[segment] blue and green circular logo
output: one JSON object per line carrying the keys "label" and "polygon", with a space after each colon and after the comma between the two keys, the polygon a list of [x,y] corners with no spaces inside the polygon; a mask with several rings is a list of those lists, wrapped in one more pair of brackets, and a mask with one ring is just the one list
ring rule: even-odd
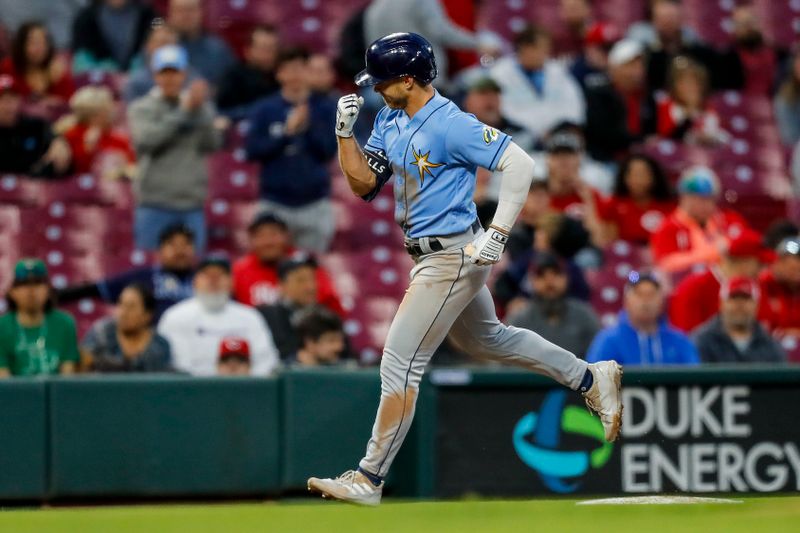
{"label": "blue and green circular logo", "polygon": [[[526,465],[537,472],[546,486],[554,492],[569,493],[577,490],[581,483],[580,478],[591,468],[598,469],[608,462],[614,446],[604,440],[604,431],[600,420],[581,407],[573,406],[565,406],[566,391],[562,389],[549,392],[545,397],[538,413],[532,412],[525,415],[517,423],[513,431],[513,445],[518,456]],[[596,448],[589,450],[567,450],[559,448],[564,434],[572,434],[591,438],[599,443]]]}

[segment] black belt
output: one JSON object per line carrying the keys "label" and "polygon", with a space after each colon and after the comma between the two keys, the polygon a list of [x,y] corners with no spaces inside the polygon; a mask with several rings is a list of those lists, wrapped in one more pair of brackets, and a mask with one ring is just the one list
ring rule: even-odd
{"label": "black belt", "polygon": [[[419,243],[419,239],[406,239],[404,245],[407,252],[413,257],[418,257],[426,254],[444,250],[444,245],[435,237],[430,237],[428,240],[428,244],[431,252],[427,252],[423,251]],[[476,219],[470,228],[475,234],[481,227],[480,220]]]}
{"label": "black belt", "polygon": [[[416,239],[415,238],[414,242],[408,241],[404,243],[406,251],[413,257],[418,257],[423,255],[427,252],[424,252]],[[429,238],[429,246],[431,251],[434,252],[442,251],[444,248],[440,241],[435,238]]]}

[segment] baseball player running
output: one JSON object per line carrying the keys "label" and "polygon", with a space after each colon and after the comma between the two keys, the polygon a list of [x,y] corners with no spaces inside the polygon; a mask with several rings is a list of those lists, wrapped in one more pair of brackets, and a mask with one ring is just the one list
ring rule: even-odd
{"label": "baseball player running", "polygon": [[[446,337],[467,354],[493,358],[532,370],[582,393],[589,408],[599,414],[608,441],[615,441],[620,430],[622,409],[620,390],[622,368],[614,361],[590,364],[528,330],[503,325],[496,316],[492,298],[485,284],[492,264],[499,262],[510,231],[523,205],[532,179],[534,161],[506,135],[481,123],[430,86],[438,72],[431,46],[422,36],[412,33],[395,33],[374,41],[366,51],[366,68],[354,80],[360,86],[373,86],[387,104],[376,117],[371,135],[363,151],[351,134],[364,99],[352,94],[339,99],[335,129],[340,165],[354,194],[370,202],[394,174],[395,218],[405,233],[405,247],[414,260],[410,283],[389,330],[381,363],[381,398],[367,451],[357,468],[332,479],[309,478],[308,489],[326,497],[364,505],[380,504],[383,481],[412,423],[419,385],[428,360]],[[478,166],[502,173],[498,206],[491,225],[485,230],[478,224],[474,202],[475,173]]]}

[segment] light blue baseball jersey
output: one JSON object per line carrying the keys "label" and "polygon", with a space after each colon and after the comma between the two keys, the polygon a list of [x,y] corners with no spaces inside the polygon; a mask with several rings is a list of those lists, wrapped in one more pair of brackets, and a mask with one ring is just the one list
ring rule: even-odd
{"label": "light blue baseball jersey", "polygon": [[[404,111],[384,107],[376,117],[372,133],[364,149],[383,155],[390,162],[394,176],[395,219],[408,237],[415,238],[448,235],[464,232],[475,222],[477,215],[473,199],[476,169],[480,166],[494,171],[504,150],[511,141],[511,137],[478,121],[475,116],[462,111],[450,100],[437,93],[410,119]],[[375,190],[364,197],[368,201],[375,197],[389,177],[388,172],[383,180],[379,177]]]}

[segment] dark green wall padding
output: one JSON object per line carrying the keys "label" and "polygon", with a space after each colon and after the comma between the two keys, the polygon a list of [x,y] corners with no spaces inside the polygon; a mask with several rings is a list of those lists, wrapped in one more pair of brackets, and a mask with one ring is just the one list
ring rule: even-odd
{"label": "dark green wall padding", "polygon": [[280,417],[279,384],[276,379],[264,380],[236,379],[215,380],[180,378],[147,379],[97,378],[62,379],[50,383],[50,431],[51,439],[50,490],[52,496],[134,496],[239,495],[275,492],[279,489],[280,445]]}
{"label": "dark green wall padding", "polygon": [[0,462],[0,498],[22,500],[43,498],[47,489],[47,390],[45,381],[34,379],[16,379],[0,381]]}
{"label": "dark green wall padding", "polygon": [[[320,369],[287,371],[274,378],[191,378],[179,376],[86,376],[0,380],[0,501],[55,501],[68,499],[271,496],[303,490],[308,476],[333,476],[356,466],[364,452],[379,399],[380,381],[377,369],[350,371]],[[506,369],[464,368],[431,371],[422,384],[414,423],[387,481],[387,494],[428,498],[434,491],[437,391],[444,387],[553,387],[553,382],[532,374]],[[775,369],[753,368],[700,368],[657,371],[626,369],[625,383],[631,385],[727,383],[800,384],[800,367]]]}

